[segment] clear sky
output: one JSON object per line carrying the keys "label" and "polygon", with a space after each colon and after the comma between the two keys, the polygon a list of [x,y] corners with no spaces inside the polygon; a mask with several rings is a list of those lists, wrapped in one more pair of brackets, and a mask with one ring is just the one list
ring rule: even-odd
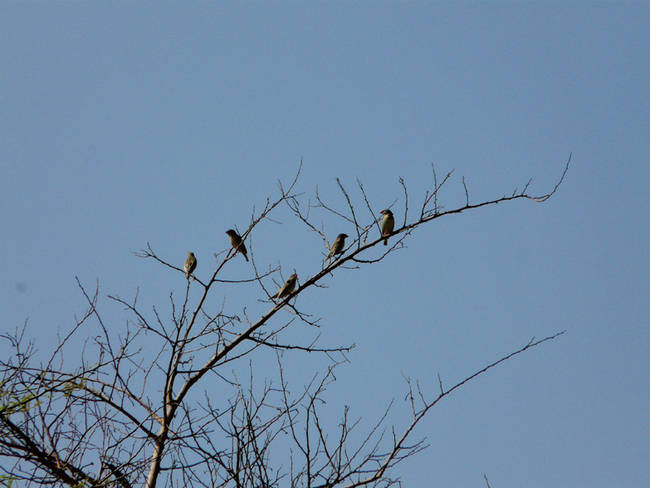
{"label": "clear sky", "polygon": [[[0,3],[0,271],[2,331],[11,330],[28,318],[39,348],[44,351],[84,308],[73,277],[92,287],[98,279],[102,293],[131,297],[139,286],[145,303],[166,304],[169,291],[183,289],[183,279],[131,254],[149,243],[165,257],[181,264],[188,249],[198,254],[198,277],[209,276],[213,252],[226,248],[226,228],[245,228],[252,208],[277,190],[276,179],[290,180],[303,157],[300,190],[312,195],[315,188],[338,203],[335,177],[351,187],[360,177],[377,209],[402,196],[398,178],[403,176],[418,201],[430,181],[431,162],[443,173],[455,168],[457,177],[440,197],[448,209],[465,201],[459,177],[465,174],[473,202],[502,196],[533,177],[532,192],[543,193],[551,189],[571,151],[574,163],[557,195],[545,204],[521,201],[437,220],[416,231],[405,248],[378,265],[336,273],[326,289],[311,289],[299,298],[306,309],[323,318],[322,345],[357,344],[329,394],[329,406],[338,413],[345,403],[369,424],[393,398],[403,410],[404,376],[416,377],[433,396],[437,390],[437,371],[449,385],[530,340],[567,329],[565,336],[489,373],[442,403],[417,430],[432,446],[399,468],[405,486],[482,487],[485,472],[494,488],[647,486],[650,476],[649,256],[650,8],[648,2],[447,2],[252,2],[4,2]],[[321,243],[284,214],[279,225],[266,224],[254,238],[256,259],[307,275],[319,266]],[[247,289],[228,297],[233,312],[246,305],[257,311],[258,291]],[[323,363],[318,357],[287,355],[287,368],[315,372]],[[116,330],[124,325],[124,312],[104,299],[100,305]],[[226,273],[233,277],[248,277],[246,263],[235,261]],[[330,235],[351,231],[332,219],[323,222]]]}

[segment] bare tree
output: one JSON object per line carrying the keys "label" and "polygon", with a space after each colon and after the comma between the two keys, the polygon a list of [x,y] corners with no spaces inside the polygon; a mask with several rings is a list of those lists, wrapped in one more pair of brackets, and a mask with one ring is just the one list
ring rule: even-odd
{"label": "bare tree", "polygon": [[[319,320],[299,305],[297,297],[336,273],[339,268],[357,269],[380,262],[399,248],[417,227],[449,215],[516,200],[544,202],[556,193],[569,168],[571,156],[553,190],[537,197],[529,193],[530,180],[521,191],[473,204],[463,177],[464,204],[447,210],[439,204],[439,192],[452,178],[452,171],[440,179],[432,166],[432,185],[416,207],[402,178],[402,196],[387,208],[401,207],[392,232],[382,236],[378,213],[360,180],[352,191],[336,179],[345,207],[337,208],[323,199],[317,188],[314,197],[306,200],[296,189],[301,169],[287,186],[280,183],[277,198],[268,198],[261,210],[253,208],[249,225],[241,235],[249,249],[252,270],[250,276],[237,280],[224,279],[223,269],[231,260],[240,258],[235,247],[215,254],[214,271],[205,282],[189,273],[183,296],[169,295],[169,315],[141,306],[138,294],[129,300],[110,294],[108,299],[124,308],[129,317],[123,327],[108,326],[99,310],[99,284],[91,290],[76,279],[88,308],[44,360],[39,361],[35,341],[26,339],[27,323],[11,334],[1,335],[12,353],[0,362],[0,467],[5,485],[17,480],[38,485],[153,487],[163,480],[165,486],[272,487],[392,486],[400,483],[394,466],[426,448],[425,439],[414,439],[416,427],[439,401],[486,371],[563,333],[525,342],[523,346],[448,387],[438,377],[437,394],[426,394],[418,382],[407,379],[406,389],[410,415],[399,427],[387,425],[391,403],[375,424],[362,433],[359,422],[345,405],[337,424],[325,421],[322,412],[328,386],[336,379],[335,372],[354,345],[320,346]],[[281,205],[307,230],[322,238],[325,257],[315,272],[278,292],[288,274],[281,267],[257,263],[253,237],[258,224],[272,220]],[[325,357],[327,366],[296,390],[283,361],[287,354],[316,354]],[[341,253],[328,253],[330,246],[323,224],[317,224],[315,212],[354,228],[354,233]],[[249,305],[232,314],[215,296],[217,289],[242,285],[257,289]],[[136,255],[167,268],[171,280],[185,279],[185,270],[172,259],[161,257],[150,244]],[[254,375],[250,359],[269,352],[277,369],[260,379]],[[313,337],[305,343],[284,339],[291,328],[300,322],[313,328]],[[261,313],[249,316],[252,303],[265,307]],[[79,361],[72,365],[70,357],[79,357],[79,338],[84,342]],[[367,251],[376,247],[382,251],[373,258]],[[65,356],[73,348],[78,354]]]}

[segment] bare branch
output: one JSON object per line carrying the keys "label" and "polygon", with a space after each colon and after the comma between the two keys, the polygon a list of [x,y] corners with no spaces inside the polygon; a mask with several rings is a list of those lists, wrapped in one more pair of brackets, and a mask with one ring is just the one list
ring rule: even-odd
{"label": "bare branch", "polygon": [[[88,289],[76,278],[86,308],[40,364],[34,343],[25,338],[27,322],[13,333],[0,334],[12,350],[8,358],[0,358],[0,454],[6,461],[0,469],[8,478],[31,484],[106,487],[157,486],[159,481],[166,486],[247,487],[352,487],[369,485],[384,488],[401,484],[393,470],[399,463],[428,447],[424,438],[415,438],[416,427],[439,401],[492,368],[528,350],[563,335],[564,331],[529,343],[446,388],[437,373],[438,394],[430,398],[417,379],[406,378],[406,423],[400,428],[388,424],[392,400],[378,419],[362,430],[362,417],[354,417],[350,405],[334,406],[341,415],[334,424],[326,422],[327,392],[355,345],[321,346],[322,318],[306,308],[299,295],[327,286],[340,269],[360,270],[406,248],[407,239],[419,227],[441,217],[520,199],[544,202],[554,195],[564,180],[571,161],[570,155],[560,178],[550,192],[536,197],[529,194],[532,179],[509,196],[471,204],[465,178],[460,179],[466,197],[463,205],[445,208],[439,204],[439,192],[452,178],[453,170],[440,180],[432,164],[433,186],[426,191],[421,206],[409,213],[411,201],[405,179],[399,178],[402,196],[381,207],[404,211],[401,226],[383,237],[379,220],[362,182],[356,178],[357,190],[350,192],[337,177],[335,191],[340,191],[348,209],[340,210],[326,202],[317,189],[311,199],[296,191],[303,161],[288,185],[278,181],[279,193],[252,207],[248,226],[240,234],[249,251],[251,271],[232,277],[222,275],[238,251],[231,246],[214,252],[215,261],[202,267],[208,277],[185,280],[184,269],[156,253],[150,243],[135,255],[172,270],[171,277],[183,280],[156,305],[143,306],[138,289],[131,300],[107,294],[108,301],[128,317],[122,326],[107,323],[99,308],[100,288]],[[326,254],[330,248],[331,225],[346,228],[352,223],[357,234],[339,254],[315,263],[311,271],[302,269],[292,292],[275,299],[277,287],[286,282],[281,263],[259,263],[254,244],[257,226],[264,222],[277,223],[285,203],[290,217],[322,241]],[[318,353],[326,364],[304,385],[294,387],[282,361],[295,352]],[[260,295],[233,311],[227,291],[234,286],[254,290]],[[277,371],[261,377],[251,360],[270,351],[275,355]],[[249,374],[240,374],[246,358]],[[299,330],[299,341],[290,337]]]}

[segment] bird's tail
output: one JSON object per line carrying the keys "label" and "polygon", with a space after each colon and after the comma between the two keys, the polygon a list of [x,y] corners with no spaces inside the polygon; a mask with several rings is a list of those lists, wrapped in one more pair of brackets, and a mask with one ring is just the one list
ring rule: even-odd
{"label": "bird's tail", "polygon": [[388,242],[388,239],[384,239],[384,244],[383,242],[384,246],[387,246]]}

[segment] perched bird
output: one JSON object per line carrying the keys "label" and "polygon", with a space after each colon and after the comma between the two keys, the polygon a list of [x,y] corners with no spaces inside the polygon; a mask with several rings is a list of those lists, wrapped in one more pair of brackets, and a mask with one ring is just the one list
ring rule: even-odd
{"label": "perched bird", "polygon": [[188,255],[185,261],[184,266],[185,274],[187,279],[188,279],[195,269],[197,265],[197,260],[193,252],[188,252]]}
{"label": "perched bird", "polygon": [[276,294],[271,298],[277,298],[281,299],[286,297],[291,294],[294,290],[296,285],[297,279],[297,274],[293,273],[288,279],[285,283]]}
{"label": "perched bird", "polygon": [[229,228],[226,232],[230,239],[230,243],[237,253],[239,252],[243,255],[247,262],[249,261],[247,257],[247,250],[244,243],[242,239],[235,230]]}
{"label": "perched bird", "polygon": [[338,234],[331,247],[329,253],[327,257],[328,259],[333,257],[342,253],[345,245],[345,240],[349,235],[342,233]]}
{"label": "perched bird", "polygon": [[127,477],[117,466],[113,464],[108,462],[102,463],[111,470],[111,474],[115,477],[116,481],[121,487],[126,488],[130,488],[131,485]]}
{"label": "perched bird", "polygon": [[388,236],[393,232],[394,226],[395,220],[394,222],[394,217],[392,211],[388,209],[385,209],[380,212],[383,216],[381,227],[382,237],[386,237],[384,240],[384,245],[386,246],[388,242]]}

